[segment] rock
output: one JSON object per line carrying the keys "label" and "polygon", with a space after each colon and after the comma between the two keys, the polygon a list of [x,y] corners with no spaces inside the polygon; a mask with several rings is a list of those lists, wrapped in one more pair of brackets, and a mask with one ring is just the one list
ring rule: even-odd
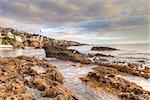
{"label": "rock", "polygon": [[118,96],[119,97],[125,100],[149,100],[146,98],[149,98],[150,94],[149,92],[144,90],[143,88],[138,85],[127,80],[121,77],[114,75],[114,74],[118,72],[114,71],[114,69],[109,69],[105,67],[95,67],[93,72],[89,72],[86,76],[79,78],[84,82],[85,82],[91,86],[92,87],[98,88],[97,87],[104,89],[106,91]]}
{"label": "rock", "polygon": [[35,94],[33,93],[25,93],[23,94],[13,95],[9,97],[4,97],[3,100],[35,100]]}
{"label": "rock", "polygon": [[135,88],[131,91],[135,94],[143,94],[143,91],[139,88]]}
{"label": "rock", "polygon": [[145,61],[144,60],[140,60],[136,62],[145,63]]}
{"label": "rock", "polygon": [[79,62],[83,64],[90,64],[91,62],[91,61],[87,55],[77,52],[79,51],[67,49],[64,47],[56,45],[48,44],[47,43],[44,47],[46,55],[46,57],[54,57],[58,59],[69,60],[75,62]]}
{"label": "rock", "polygon": [[99,53],[95,54],[87,54],[91,57],[115,57],[112,55],[107,55]]}
{"label": "rock", "polygon": [[94,67],[93,70],[102,74],[118,74],[120,72],[116,69],[103,66],[97,66],[99,67]]}
{"label": "rock", "polygon": [[55,98],[59,98],[56,100],[75,100],[71,97],[73,96],[74,97],[76,96],[72,93],[66,88],[62,85],[62,82],[63,78],[61,74],[60,75],[56,75],[58,74],[56,70],[55,69],[51,69],[53,70],[50,70],[44,73],[37,75],[33,76],[30,82],[30,83],[32,86],[33,87],[34,87],[40,90],[41,91],[43,91],[42,94],[43,97]]}
{"label": "rock", "polygon": [[41,95],[44,97],[56,98],[57,96],[57,100],[79,100],[78,97],[76,97],[64,87],[61,85],[59,84],[55,86],[51,86],[45,90],[45,92]]}
{"label": "rock", "polygon": [[[39,90],[45,95],[42,96],[49,97],[53,97],[60,98],[57,100],[76,100],[72,97],[76,97],[76,95],[71,92],[66,88],[63,85],[63,79],[64,79],[61,73],[57,70],[56,66],[52,65],[45,61],[38,59],[34,57],[19,56],[14,58],[10,57],[6,57],[0,58],[0,100],[34,100],[36,95],[37,95],[34,91],[30,92],[29,91],[27,87],[31,88],[35,88]],[[34,68],[36,67],[40,69],[43,68],[47,71],[41,71],[41,73],[37,72],[39,71]],[[58,96],[61,95],[63,96]]]}
{"label": "rock", "polygon": [[108,74],[107,77],[114,78],[115,78],[115,75],[111,74]]}
{"label": "rock", "polygon": [[65,47],[74,46],[78,46],[82,45],[82,44],[78,42],[70,41],[60,40],[58,43],[58,45]]}
{"label": "rock", "polygon": [[117,50],[119,49],[108,47],[92,47],[93,48],[90,50],[96,51],[110,51]]}
{"label": "rock", "polygon": [[149,79],[150,77],[150,69],[147,67],[144,68],[146,69],[140,69],[138,65],[136,64],[132,64],[124,65],[109,63],[100,63],[102,62],[98,63],[103,66],[110,67],[115,69],[120,72],[130,74],[132,75],[144,77],[144,78]]}
{"label": "rock", "polygon": [[42,48],[44,45],[44,43],[40,41],[32,41],[31,43],[31,47],[40,48]]}
{"label": "rock", "polygon": [[34,93],[27,93],[27,90],[22,80],[18,79],[13,79],[11,80],[6,83],[1,83],[0,86],[0,98],[2,98],[8,100],[12,100],[12,98],[15,100],[19,100],[19,98],[25,99],[28,100],[33,100],[35,98]]}

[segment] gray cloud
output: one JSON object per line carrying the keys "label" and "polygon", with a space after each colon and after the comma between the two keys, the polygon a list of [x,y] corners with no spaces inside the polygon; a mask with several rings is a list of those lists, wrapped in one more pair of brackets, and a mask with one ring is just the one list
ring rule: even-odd
{"label": "gray cloud", "polygon": [[[60,34],[64,35],[64,33],[68,33],[72,32],[72,34],[84,34],[88,35],[92,33],[92,34],[101,35],[104,33],[114,32],[107,36],[112,36],[113,33],[115,37],[118,31],[126,31],[131,30],[137,33],[140,32],[139,29],[142,30],[146,30],[147,27],[149,23],[148,16],[149,18],[148,4],[149,0],[140,0],[136,1],[126,0],[75,0],[37,0],[0,0],[0,24],[1,26],[12,27],[18,28],[18,29],[26,31],[38,32],[40,29],[47,30],[52,30],[48,32],[57,32],[54,34]],[[137,31],[137,27],[139,28]]]}

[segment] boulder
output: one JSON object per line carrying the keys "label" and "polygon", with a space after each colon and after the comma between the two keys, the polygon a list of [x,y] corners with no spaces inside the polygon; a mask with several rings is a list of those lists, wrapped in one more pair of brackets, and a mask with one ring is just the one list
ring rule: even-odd
{"label": "boulder", "polygon": [[57,45],[47,44],[44,46],[45,54],[46,52],[46,57],[53,57],[58,59],[69,60],[75,62],[79,62],[83,64],[90,64],[91,62],[92,61],[88,58],[90,57],[86,55],[78,52],[79,51],[68,49],[67,49],[64,47]]}
{"label": "boulder", "polygon": [[95,53],[97,54],[87,54],[91,57],[115,57],[112,55],[107,55],[99,53]]}

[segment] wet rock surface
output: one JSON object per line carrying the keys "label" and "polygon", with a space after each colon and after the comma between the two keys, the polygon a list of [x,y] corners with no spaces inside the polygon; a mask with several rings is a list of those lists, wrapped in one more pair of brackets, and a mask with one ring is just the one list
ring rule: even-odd
{"label": "wet rock surface", "polygon": [[107,55],[99,53],[95,54],[87,54],[91,57],[115,57],[112,55]]}
{"label": "wet rock surface", "polygon": [[[66,99],[73,100],[78,100],[78,98],[71,92],[66,88],[63,85],[63,77],[60,73],[55,66],[51,65],[47,62],[42,60],[40,60],[34,57],[19,56],[14,58],[10,57],[6,57],[0,58],[0,76],[1,74],[0,81],[0,100],[35,100],[35,98],[37,94],[31,91],[28,91],[28,87],[29,88],[37,89],[42,92],[41,97],[55,98],[58,100],[68,100]],[[43,68],[44,70],[43,69],[40,73],[38,69],[39,68]],[[37,67],[38,65],[38,68],[35,68]]]}
{"label": "wet rock surface", "polygon": [[128,65],[124,65],[109,63],[102,63],[104,64],[99,64],[107,67],[109,67],[114,68],[119,71],[127,74],[138,76],[143,77],[147,79],[149,79],[150,77],[150,68],[145,66],[146,67],[142,67],[142,68],[138,66],[140,65],[135,64],[131,64],[129,63]]}
{"label": "wet rock surface", "polygon": [[88,73],[87,76],[81,77],[79,78],[83,81],[87,83],[91,86],[95,88],[102,88],[106,90],[106,91],[118,96],[119,97],[124,100],[149,100],[150,98],[150,92],[144,90],[138,85],[134,83],[130,82],[127,80],[125,80],[125,79],[118,76],[115,74],[118,74],[118,71],[114,69],[107,68],[104,66],[101,66],[93,68],[95,70],[93,71]]}
{"label": "wet rock surface", "polygon": [[133,64],[127,63],[126,65],[126,62],[121,62],[121,64],[119,63],[109,63],[109,60],[105,58],[101,58],[101,56],[104,57],[115,57],[111,55],[97,54],[84,54],[72,49],[66,49],[65,47],[56,45],[48,44],[47,43],[44,47],[46,55],[46,57],[53,57],[58,59],[67,60],[75,62],[78,62],[84,64],[97,64],[102,65],[104,66],[113,68],[120,72],[132,75],[143,77],[147,79],[150,78],[150,69],[149,67],[145,67],[141,68],[138,64]]}
{"label": "wet rock surface", "polygon": [[117,50],[119,49],[108,47],[92,47],[93,48],[90,50],[96,51],[110,51]]}
{"label": "wet rock surface", "polygon": [[78,52],[79,51],[68,49],[64,48],[66,47],[56,45],[48,44],[47,43],[44,47],[46,55],[46,57],[54,57],[58,59],[67,60],[69,60],[75,62],[79,62],[83,64],[90,64],[91,63],[91,59],[90,61],[89,56]]}

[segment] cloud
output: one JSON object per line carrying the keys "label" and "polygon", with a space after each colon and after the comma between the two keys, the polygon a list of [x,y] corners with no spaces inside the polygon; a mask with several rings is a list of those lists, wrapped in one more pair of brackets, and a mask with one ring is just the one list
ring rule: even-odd
{"label": "cloud", "polygon": [[[6,27],[12,27],[16,28],[20,30],[35,32],[39,32],[39,30],[41,30],[46,33],[55,33],[53,34],[57,36],[55,37],[63,36],[68,37],[65,34],[77,34],[72,36],[79,38],[80,37],[93,36],[93,38],[97,38],[95,36],[103,35],[103,33],[105,33],[109,34],[108,37],[113,36],[117,36],[115,35],[119,33],[118,32],[122,31],[126,34],[126,31],[130,30],[134,33],[135,31],[137,34],[142,30],[146,30],[143,32],[146,32],[149,23],[149,8],[148,6],[149,0],[114,0],[58,0],[60,1],[54,0],[12,0],[14,1],[6,0],[0,0],[0,25]],[[67,35],[71,38],[72,35]],[[130,37],[130,35],[127,36]]]}

